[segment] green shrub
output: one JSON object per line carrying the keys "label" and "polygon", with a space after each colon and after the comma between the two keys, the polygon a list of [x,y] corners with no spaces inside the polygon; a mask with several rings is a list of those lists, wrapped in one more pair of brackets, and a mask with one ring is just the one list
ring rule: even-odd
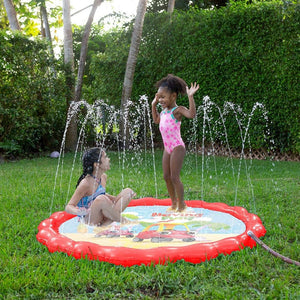
{"label": "green shrub", "polygon": [[[232,102],[240,106],[244,114],[250,114],[254,105],[258,102],[264,105],[268,119],[267,126],[263,110],[257,110],[252,117],[249,133],[252,141],[252,147],[256,149],[268,147],[270,141],[274,141],[276,150],[283,152],[292,151],[298,153],[300,125],[298,119],[300,114],[298,77],[299,69],[299,4],[282,4],[276,1],[247,5],[241,1],[217,10],[203,10],[175,11],[171,18],[167,13],[146,15],[143,32],[143,36],[135,72],[132,99],[137,102],[140,96],[146,94],[151,102],[155,94],[154,83],[170,72],[185,79],[188,84],[195,81],[200,82],[200,88],[195,97],[197,106],[202,105],[203,97],[207,95],[222,109],[226,102]],[[94,80],[89,89],[91,98],[96,99],[103,98],[118,104],[121,93],[128,52],[130,31],[126,34],[120,35],[116,41],[114,32],[111,37],[105,35],[107,46],[105,52],[92,58],[92,72]],[[226,125],[230,147],[241,148],[240,130],[235,119],[235,114],[231,112],[226,115]],[[186,140],[190,134],[191,123],[184,122],[183,134]],[[219,132],[213,137],[217,142],[224,143],[224,134]],[[202,140],[202,120],[198,129],[198,140]],[[216,109],[213,116],[214,122],[219,123],[218,113]],[[179,100],[179,104],[188,105],[187,97]],[[246,118],[244,126],[248,125]],[[123,45],[120,52],[119,45]]]}
{"label": "green shrub", "polygon": [[[123,30],[116,29],[109,33],[103,34],[100,39],[99,37],[92,38],[88,45],[93,45],[98,38],[97,42],[101,49],[98,53],[94,52],[91,56],[91,62],[89,68],[90,71],[88,75],[89,79],[83,90],[83,98],[92,102],[97,99],[107,100],[110,105],[120,106],[124,78],[127,58],[129,52],[131,35],[131,27]],[[103,51],[103,42],[105,44],[105,48]]]}
{"label": "green shrub", "polygon": [[[132,95],[132,101],[139,101],[140,95],[147,95],[150,103],[156,91],[154,87],[155,82],[170,73],[182,77],[189,84],[196,81],[200,84],[200,89],[195,96],[196,105],[199,109],[197,128],[193,130],[191,121],[185,119],[182,125],[183,140],[194,142],[195,138],[201,142],[205,132],[205,143],[214,142],[236,148],[242,148],[241,140],[245,140],[245,148],[252,149],[268,148],[273,140],[275,151],[299,153],[300,115],[298,74],[299,70],[299,29],[300,5],[294,2],[281,2],[276,0],[247,5],[243,2],[232,3],[224,8],[216,10],[201,10],[175,11],[171,17],[166,13],[146,14],[141,45],[135,73]],[[9,154],[23,154],[57,148],[60,142],[65,123],[66,106],[65,101],[66,90],[61,67],[57,61],[50,58],[47,43],[43,40],[34,40],[19,34],[7,34],[0,31],[0,151]],[[120,106],[122,89],[132,30],[132,23],[128,23],[121,29],[115,29],[108,33],[101,34],[101,27],[94,26],[91,35],[82,98],[92,103],[97,99],[104,99],[109,105]],[[215,105],[209,108],[209,123],[206,117],[204,123],[203,99],[207,94]],[[75,41],[75,58],[79,56],[81,30],[77,27],[74,33]],[[178,100],[179,105],[188,105],[187,96]],[[161,141],[156,125],[154,126],[156,143]],[[264,108],[258,108],[251,116],[253,107],[260,102]],[[229,110],[228,102],[235,103]],[[248,131],[249,114],[252,118]],[[217,105],[223,114],[222,121]],[[223,125],[223,121],[226,126],[226,133]],[[240,125],[235,119],[241,120]]]}
{"label": "green shrub", "polygon": [[20,155],[50,149],[57,149],[61,139],[65,121],[64,83],[58,69],[58,63],[50,58],[48,51],[48,46],[46,42],[38,39],[34,40],[19,33],[12,33],[8,34],[0,31],[0,42],[1,46],[0,51],[0,151],[9,154]]}

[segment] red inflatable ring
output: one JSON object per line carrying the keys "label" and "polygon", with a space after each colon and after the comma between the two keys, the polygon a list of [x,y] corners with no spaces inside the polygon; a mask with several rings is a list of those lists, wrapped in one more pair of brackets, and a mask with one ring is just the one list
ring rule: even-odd
{"label": "red inflatable ring", "polygon": [[117,229],[118,225],[114,224],[114,228],[98,232],[99,227],[91,229],[87,233],[69,231],[62,228],[70,228],[69,223],[80,225],[79,218],[63,211],[54,213],[47,219],[41,222],[38,227],[37,240],[46,246],[50,252],[63,252],[78,259],[84,258],[103,261],[123,266],[159,264],[164,264],[170,262],[175,262],[182,259],[191,263],[200,263],[214,258],[221,254],[227,255],[234,251],[238,251],[246,247],[254,247],[257,243],[246,234],[250,230],[258,237],[264,236],[266,231],[260,219],[257,215],[250,213],[242,207],[232,207],[222,203],[208,203],[200,200],[186,201],[188,208],[184,213],[168,212],[167,208],[172,204],[170,199],[143,198],[132,201],[123,214],[133,221],[130,229],[124,227]]}

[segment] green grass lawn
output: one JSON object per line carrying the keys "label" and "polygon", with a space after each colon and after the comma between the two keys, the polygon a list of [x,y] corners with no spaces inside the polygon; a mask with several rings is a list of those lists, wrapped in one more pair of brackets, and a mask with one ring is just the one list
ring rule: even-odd
{"label": "green grass lawn", "polygon": [[[71,178],[70,173],[73,166],[73,156],[69,153],[61,162],[56,175],[58,161],[47,157],[0,164],[0,198],[1,202],[0,221],[1,242],[0,251],[0,299],[11,299],[180,299],[300,299],[300,268],[286,263],[268,253],[259,246],[252,249],[247,248],[227,256],[221,255],[215,259],[196,265],[181,261],[167,265],[122,267],[99,261],[77,260],[62,253],[49,253],[48,249],[36,240],[37,228],[41,221],[49,217],[55,211],[63,210],[73,191],[81,170],[80,161],[76,159]],[[267,231],[266,235],[261,239],[274,250],[294,260],[300,261],[299,228],[300,194],[300,162],[282,162],[239,160],[233,160],[217,157],[203,157],[190,154],[186,157],[181,177],[185,187],[186,200],[202,199],[208,202],[223,202],[229,205],[243,206],[250,212],[257,214],[261,219]],[[167,198],[168,194],[162,177],[161,160],[161,152],[156,152],[154,158],[150,153],[124,154],[110,151],[111,168],[108,172],[109,179],[107,189],[110,194],[116,194],[124,187],[131,187],[137,194],[138,198],[148,196]]]}

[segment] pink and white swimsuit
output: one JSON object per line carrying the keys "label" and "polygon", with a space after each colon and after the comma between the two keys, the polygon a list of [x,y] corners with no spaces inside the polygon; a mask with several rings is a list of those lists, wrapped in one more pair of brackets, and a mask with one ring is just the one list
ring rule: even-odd
{"label": "pink and white swimsuit", "polygon": [[176,146],[182,145],[184,147],[186,146],[185,145],[181,137],[180,129],[181,123],[181,121],[178,121],[173,114],[174,110],[179,107],[177,106],[169,110],[165,109],[161,112],[160,117],[160,122],[159,127],[162,137],[165,149],[170,155]]}

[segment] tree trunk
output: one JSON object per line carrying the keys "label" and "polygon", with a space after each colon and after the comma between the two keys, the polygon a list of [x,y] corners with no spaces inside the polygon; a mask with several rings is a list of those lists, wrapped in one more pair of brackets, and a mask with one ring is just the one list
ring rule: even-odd
{"label": "tree trunk", "polygon": [[12,0],[4,0],[4,4],[6,11],[10,26],[11,30],[16,30],[20,31],[21,30],[17,17],[16,11],[13,4]]}
{"label": "tree trunk", "polygon": [[[41,18],[42,22],[41,21],[42,32],[44,32],[44,37],[47,39],[49,43],[49,47],[48,47],[52,61],[54,61],[54,53],[53,49],[51,33],[49,24],[48,19],[48,15],[46,7],[45,1],[42,1],[40,5]],[[54,67],[52,67],[51,70],[55,77],[56,77],[56,72]]]}
{"label": "tree trunk", "polygon": [[139,0],[137,9],[137,13],[135,21],[131,40],[131,44],[127,61],[122,93],[121,106],[122,113],[121,118],[120,130],[122,138],[124,145],[127,149],[128,133],[128,128],[126,128],[126,108],[128,101],[131,97],[135,68],[137,60],[141,38],[142,36],[143,26],[145,14],[146,12],[147,0]]}
{"label": "tree trunk", "polygon": [[168,0],[168,7],[167,12],[171,14],[173,13],[175,4],[175,0]]}
{"label": "tree trunk", "polygon": [[[68,109],[70,105],[74,98],[75,87],[74,72],[74,61],[73,46],[72,29],[70,13],[70,0],[63,0],[63,11],[64,33],[64,57],[65,71],[67,90],[66,97],[67,105]],[[75,115],[71,120],[67,130],[65,145],[66,151],[73,151],[76,149],[77,141],[77,126],[76,117]]]}
{"label": "tree trunk", "polygon": [[81,47],[80,60],[78,70],[77,82],[76,86],[75,95],[75,101],[80,101],[81,93],[82,89],[84,72],[87,54],[88,48],[88,44],[89,36],[91,31],[91,27],[94,17],[96,11],[98,7],[104,0],[95,0],[92,7],[89,17],[85,26],[85,28],[82,40]]}
{"label": "tree trunk", "polygon": [[42,19],[45,32],[45,36],[46,38],[50,43],[52,49],[52,40],[51,35],[50,28],[48,20],[48,16],[46,8],[45,2],[41,2],[40,10],[41,10]]}

